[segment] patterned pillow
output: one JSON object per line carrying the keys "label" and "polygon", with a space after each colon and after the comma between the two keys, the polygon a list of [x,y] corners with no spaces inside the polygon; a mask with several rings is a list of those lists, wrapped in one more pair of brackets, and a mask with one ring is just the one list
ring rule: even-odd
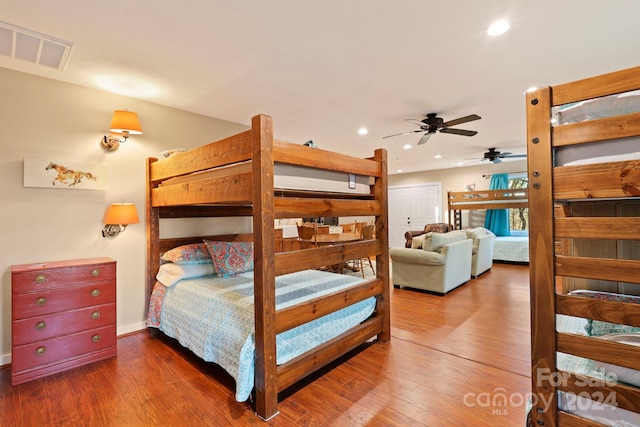
{"label": "patterned pillow", "polygon": [[228,242],[203,240],[211,256],[213,262],[213,266],[216,273],[223,277],[230,277],[245,272],[254,270],[253,242]]}
{"label": "patterned pillow", "polygon": [[164,253],[161,258],[162,261],[171,262],[178,264],[194,264],[211,263],[212,261],[209,252],[204,244],[200,243],[201,244],[190,244],[177,247],[170,250]]}

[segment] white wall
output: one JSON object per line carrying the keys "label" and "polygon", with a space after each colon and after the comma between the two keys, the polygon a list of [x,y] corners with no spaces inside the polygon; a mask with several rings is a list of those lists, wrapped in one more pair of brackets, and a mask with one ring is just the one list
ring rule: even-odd
{"label": "white wall", "polygon": [[[442,182],[442,205],[443,209],[442,222],[448,222],[447,197],[447,191],[467,191],[466,185],[474,185],[476,190],[485,190],[489,189],[490,178],[483,178],[483,175],[490,175],[496,173],[507,173],[526,172],[526,160],[519,160],[515,161],[504,161],[498,164],[494,164],[489,162],[475,166],[402,174],[390,175],[388,181],[390,186],[397,186],[414,185],[433,182]],[[463,212],[463,225],[468,225],[469,221],[468,212]],[[471,225],[479,225],[483,224],[483,219],[475,218]]]}
{"label": "white wall", "polygon": [[[173,148],[192,148],[246,130],[248,126],[227,122],[105,92],[37,77],[0,68],[0,118],[0,192],[2,196],[0,246],[0,364],[10,363],[11,337],[11,288],[10,265],[94,257],[111,257],[117,261],[117,315],[118,335],[144,328],[146,242],[144,218],[145,198],[145,166],[147,157],[159,157],[161,151]],[[106,163],[108,179],[106,191],[33,188],[25,188],[22,184],[24,157],[52,158],[61,161],[93,164]],[[98,142],[108,129],[113,110],[124,108],[138,112],[144,135],[134,135],[116,151],[106,152]],[[114,238],[102,238],[103,217],[108,204],[123,201],[136,203],[141,223],[128,226],[125,232]],[[209,232],[249,231],[250,219],[228,219],[207,225]],[[192,227],[196,235],[203,222],[198,220]]]}

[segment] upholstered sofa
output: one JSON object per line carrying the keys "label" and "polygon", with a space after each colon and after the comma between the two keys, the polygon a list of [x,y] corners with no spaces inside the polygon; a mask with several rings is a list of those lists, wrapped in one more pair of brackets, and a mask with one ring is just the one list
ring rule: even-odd
{"label": "upholstered sofa", "polygon": [[470,229],[466,229],[467,238],[473,240],[472,253],[471,277],[475,278],[492,268],[494,247],[496,236],[489,230],[481,227]]}
{"label": "upholstered sofa", "polygon": [[445,233],[453,230],[453,226],[447,223],[434,223],[425,225],[424,229],[422,230],[409,231],[405,232],[405,248],[411,248],[414,237],[418,237],[430,232]]}
{"label": "upholstered sofa", "polygon": [[466,231],[457,230],[447,233],[428,233],[423,236],[422,248],[391,248],[390,255],[392,262],[392,276],[393,284],[402,288],[407,287],[426,290],[443,295],[470,280],[471,276],[472,252],[473,241],[467,238]]}

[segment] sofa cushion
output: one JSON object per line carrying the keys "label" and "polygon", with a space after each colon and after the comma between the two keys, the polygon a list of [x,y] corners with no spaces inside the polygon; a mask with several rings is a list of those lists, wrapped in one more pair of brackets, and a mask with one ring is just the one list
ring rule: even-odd
{"label": "sofa cushion", "polygon": [[432,233],[430,239],[429,249],[426,249],[426,237],[425,239],[425,243],[423,243],[423,249],[426,250],[437,251],[443,247],[448,244],[468,239],[466,233],[462,230],[456,230],[446,233]]}
{"label": "sofa cushion", "polygon": [[420,249],[423,247],[423,243],[426,235],[422,234],[421,235],[413,237],[412,239],[411,248],[414,249]]}
{"label": "sofa cushion", "polygon": [[479,238],[486,235],[488,231],[488,230],[482,227],[475,227],[477,228],[473,228],[464,230],[466,234],[468,239],[474,239]]}

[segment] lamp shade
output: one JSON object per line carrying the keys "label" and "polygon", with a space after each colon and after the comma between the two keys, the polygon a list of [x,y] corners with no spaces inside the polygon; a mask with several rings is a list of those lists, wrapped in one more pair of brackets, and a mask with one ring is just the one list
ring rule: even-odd
{"label": "lamp shade", "polygon": [[137,113],[129,111],[123,110],[115,110],[112,119],[110,129],[111,132],[127,133],[132,134],[143,134],[142,130]]}
{"label": "lamp shade", "polygon": [[104,224],[125,225],[139,223],[138,215],[134,203],[113,203],[108,209],[104,218]]}

